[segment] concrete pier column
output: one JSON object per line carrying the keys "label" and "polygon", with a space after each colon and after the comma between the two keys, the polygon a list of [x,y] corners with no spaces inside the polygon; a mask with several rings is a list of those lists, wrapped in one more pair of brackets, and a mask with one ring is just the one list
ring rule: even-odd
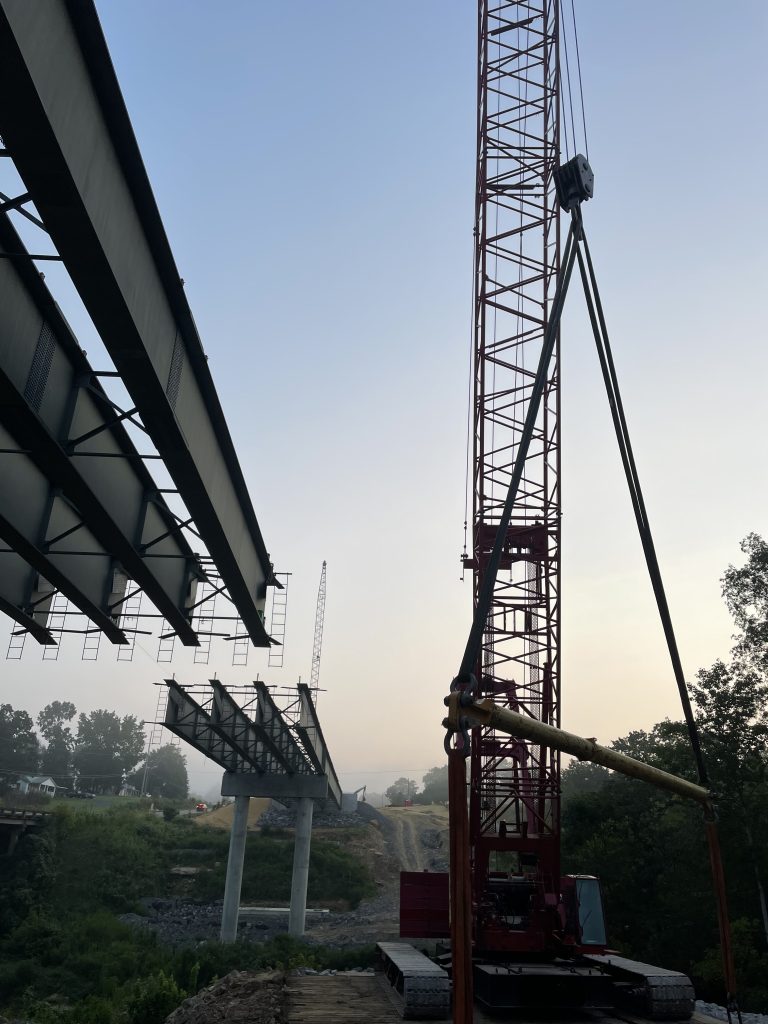
{"label": "concrete pier column", "polygon": [[300,937],[305,933],[305,923],[313,812],[314,803],[311,798],[305,797],[298,800],[290,908],[289,919],[289,935]]}
{"label": "concrete pier column", "polygon": [[222,943],[236,941],[237,935],[241,889],[246,839],[250,797],[238,795],[235,799],[233,821],[230,839],[220,937]]}

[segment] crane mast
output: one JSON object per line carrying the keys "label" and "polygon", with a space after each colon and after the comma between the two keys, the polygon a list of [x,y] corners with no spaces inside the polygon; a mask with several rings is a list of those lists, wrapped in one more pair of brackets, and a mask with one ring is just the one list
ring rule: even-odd
{"label": "crane mast", "polygon": [[[472,554],[465,564],[472,569],[476,603],[503,508],[557,282],[560,257],[559,217],[553,175],[559,161],[559,0],[480,0],[474,279],[474,485]],[[517,502],[511,519],[476,672],[479,694],[555,727],[560,723],[560,413],[558,344],[550,371]],[[500,922],[490,880],[494,871],[517,871],[535,879],[544,893],[558,892],[560,754],[549,747],[506,736],[486,727],[472,732],[469,820],[476,940],[482,948],[534,950],[542,940],[538,929],[511,930]]]}
{"label": "crane mast", "polygon": [[310,683],[310,690],[316,707],[319,693],[319,679],[326,597],[326,561],[323,561],[317,599],[312,660]]}

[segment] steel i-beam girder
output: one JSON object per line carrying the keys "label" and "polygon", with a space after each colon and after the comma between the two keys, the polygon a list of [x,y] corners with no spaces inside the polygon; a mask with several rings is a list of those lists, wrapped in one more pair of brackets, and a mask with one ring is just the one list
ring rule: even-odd
{"label": "steel i-beam girder", "polygon": [[[3,470],[0,474],[0,535],[13,550],[3,553],[0,593],[4,609],[25,627],[30,619],[43,624],[48,610],[43,603],[30,614],[39,575],[63,593],[115,643],[128,642],[118,623],[125,585],[115,586],[121,568],[150,598],[185,645],[198,644],[190,619],[196,581],[206,577],[122,424],[127,414],[117,414],[33,263],[27,259],[0,260],[0,445]],[[0,252],[25,253],[24,245],[6,215],[0,212]]]}
{"label": "steel i-beam girder", "polygon": [[252,642],[259,647],[270,644],[262,620],[271,567],[235,450],[145,170],[92,0],[49,0],[40,4],[19,0],[0,0],[0,134],[47,230],[216,565]]}

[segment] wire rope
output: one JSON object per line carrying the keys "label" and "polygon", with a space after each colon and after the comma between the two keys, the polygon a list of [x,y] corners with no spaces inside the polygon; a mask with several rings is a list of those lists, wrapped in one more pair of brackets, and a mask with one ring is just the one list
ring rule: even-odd
{"label": "wire rope", "polygon": [[[561,16],[561,23],[563,50],[565,59],[566,73],[566,78],[568,90],[568,106],[570,114],[571,128],[571,136],[575,157],[577,150],[576,142],[575,121],[573,103],[573,94],[569,62],[568,50],[567,33],[565,23]],[[568,122],[566,117],[564,121],[566,141],[566,155],[568,158],[568,137],[567,128]]]}
{"label": "wire rope", "polygon": [[589,158],[589,152],[583,89],[582,76],[580,61],[580,54],[576,21],[574,0],[571,0],[571,7],[577,66],[579,91],[584,137],[585,152],[588,160]]}

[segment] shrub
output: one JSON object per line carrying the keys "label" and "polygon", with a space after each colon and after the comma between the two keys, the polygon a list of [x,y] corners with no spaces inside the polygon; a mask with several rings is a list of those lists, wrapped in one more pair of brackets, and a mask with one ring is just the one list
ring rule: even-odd
{"label": "shrub", "polygon": [[186,992],[179,987],[174,977],[161,971],[135,983],[133,992],[126,1002],[126,1010],[131,1024],[163,1024],[166,1018],[186,997]]}

